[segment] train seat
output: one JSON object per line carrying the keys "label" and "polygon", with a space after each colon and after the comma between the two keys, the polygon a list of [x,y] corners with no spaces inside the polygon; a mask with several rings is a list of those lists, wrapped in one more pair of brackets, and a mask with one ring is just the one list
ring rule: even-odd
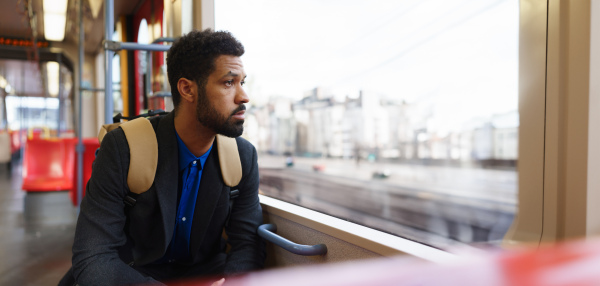
{"label": "train seat", "polygon": [[23,160],[23,181],[22,190],[30,192],[59,191],[64,190],[71,190],[73,187],[73,179],[75,172],[75,150],[76,138],[48,139],[32,138],[27,140]]}
{"label": "train seat", "polygon": [[[87,138],[81,139],[85,149],[83,156],[83,168],[82,191],[82,198],[85,194],[85,191],[87,183],[91,177],[93,160],[95,160],[96,152],[100,145],[97,138]],[[74,206],[77,206],[78,202],[78,196],[76,188],[77,184],[77,177],[76,173],[73,177],[73,187],[70,193],[70,197]],[[75,170],[77,170],[78,162],[77,164],[77,159],[75,156]]]}
{"label": "train seat", "polygon": [[15,153],[19,152],[19,151],[21,147],[21,143],[23,132],[22,132],[18,130],[11,130],[9,131],[10,137],[10,146],[11,154],[15,154]]}
{"label": "train seat", "polygon": [[6,131],[0,131],[0,163],[6,163],[10,162],[11,158],[11,141],[10,134]]}

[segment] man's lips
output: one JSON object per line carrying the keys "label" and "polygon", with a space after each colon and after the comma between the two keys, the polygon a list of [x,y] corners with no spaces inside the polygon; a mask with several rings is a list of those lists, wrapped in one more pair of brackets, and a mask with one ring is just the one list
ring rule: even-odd
{"label": "man's lips", "polygon": [[232,116],[234,118],[240,120],[244,120],[245,118],[245,111],[243,110],[241,111],[239,111]]}

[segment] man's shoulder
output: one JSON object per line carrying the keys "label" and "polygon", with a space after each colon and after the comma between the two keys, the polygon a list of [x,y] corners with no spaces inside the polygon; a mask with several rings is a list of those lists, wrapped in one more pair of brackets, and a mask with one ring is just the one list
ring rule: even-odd
{"label": "man's shoulder", "polygon": [[239,155],[242,166],[242,169],[246,170],[252,168],[252,166],[257,159],[256,157],[256,151],[254,145],[244,138],[240,137],[235,137],[236,141]]}
{"label": "man's shoulder", "polygon": [[[115,144],[116,148],[129,150],[129,144],[128,139],[125,133],[122,128],[115,128],[107,133],[102,141],[100,146],[105,145],[105,141],[113,141],[106,144]],[[155,132],[154,136],[158,136],[159,124],[164,121],[165,122],[169,121],[166,119],[171,113],[168,114],[157,116],[149,117],[148,119],[152,125]],[[128,156],[127,153],[129,152],[124,152],[123,156]]]}
{"label": "man's shoulder", "polygon": [[[174,112],[170,112],[166,114],[165,115],[155,116],[148,118],[154,129],[157,130],[160,122],[166,120],[164,119],[168,117],[172,119],[173,115],[172,113]],[[167,120],[169,120],[168,118]]]}
{"label": "man's shoulder", "polygon": [[254,151],[255,148],[253,144],[248,141],[247,139],[243,138],[240,136],[236,137],[236,139],[235,137],[238,148],[241,157],[242,153],[244,155],[249,155],[251,156]]}

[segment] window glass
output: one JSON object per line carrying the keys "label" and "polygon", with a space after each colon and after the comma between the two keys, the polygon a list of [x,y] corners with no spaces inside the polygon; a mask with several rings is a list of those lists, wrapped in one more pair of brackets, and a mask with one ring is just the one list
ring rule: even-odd
{"label": "window glass", "polygon": [[112,68],[112,76],[113,104],[114,108],[113,112],[116,114],[119,113],[123,113],[123,101],[121,91],[121,78],[120,71],[121,73],[120,57],[120,53],[115,53],[113,57]]}
{"label": "window glass", "polygon": [[[144,50],[139,50],[134,52],[137,53],[138,76],[138,80],[135,81],[141,94],[137,94],[138,98],[143,98],[143,103],[145,107],[142,109],[147,109],[147,99],[148,95],[150,83],[147,82],[148,62],[148,58],[149,52]],[[144,17],[140,23],[139,27],[138,32],[137,42],[141,44],[149,44],[152,42],[149,27],[146,19]]]}
{"label": "window glass", "polygon": [[[121,62],[120,55],[124,52],[122,51],[120,52],[116,52],[113,54],[112,65],[112,72],[113,110],[113,114],[123,113],[123,100],[121,92]],[[123,41],[121,26],[123,26],[119,23],[115,24],[116,29],[112,36],[112,41]]]}
{"label": "window glass", "polygon": [[463,244],[494,244],[501,240],[513,221],[517,203],[518,115],[518,48],[519,0],[412,0],[396,1],[337,0],[319,1],[293,0],[221,0],[215,2],[216,30],[229,30],[245,45],[246,53],[242,58],[248,75],[246,89],[251,99],[243,136],[253,143],[259,152],[260,190],[264,194],[406,238],[441,248]]}
{"label": "window glass", "polygon": [[57,129],[59,120],[58,115],[59,102],[58,98],[29,97],[12,95],[6,96],[6,104],[8,125],[11,130],[17,130],[21,129],[46,127],[50,129]]}

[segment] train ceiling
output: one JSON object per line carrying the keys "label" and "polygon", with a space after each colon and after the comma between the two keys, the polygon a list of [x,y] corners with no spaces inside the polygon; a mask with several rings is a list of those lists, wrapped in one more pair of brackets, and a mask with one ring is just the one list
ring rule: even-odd
{"label": "train ceiling", "polygon": [[[28,13],[28,8],[30,5],[37,27],[35,30],[39,39],[44,39],[42,0],[1,0],[2,3],[0,11],[0,36],[31,39],[34,33],[30,27],[30,23]],[[101,49],[101,45],[104,35],[104,0],[84,0],[84,15],[85,49],[86,53],[93,53],[97,52]],[[69,43],[77,45],[79,36],[78,32],[79,26],[77,21],[78,13],[78,1],[74,0],[68,0],[66,32],[64,43]],[[133,14],[136,10],[145,0],[114,0],[114,10],[115,20],[118,20],[118,15],[122,15]],[[97,13],[96,18],[92,15]]]}
{"label": "train ceiling", "polygon": [[[60,43],[50,42],[44,42],[43,0],[0,0],[0,41],[7,39],[18,39],[31,41],[34,37],[38,40],[47,44],[51,47],[68,50],[74,63],[78,53],[79,34],[78,15],[78,0],[68,0],[66,29],[64,41]],[[82,0],[84,5],[84,49],[86,53],[93,55],[102,51],[102,41],[104,37],[104,0]],[[15,64],[14,60],[24,58],[33,62],[36,57],[31,48],[4,45],[0,47],[0,77],[16,79],[24,75],[39,76],[39,72],[30,69],[38,69],[36,64]],[[115,23],[121,15],[134,14],[145,0],[114,0],[114,7]],[[41,60],[49,60],[48,54],[38,54],[37,58]],[[29,79],[33,82],[42,82],[39,78]],[[19,85],[15,84],[18,92]],[[55,51],[61,50],[51,49]]]}

